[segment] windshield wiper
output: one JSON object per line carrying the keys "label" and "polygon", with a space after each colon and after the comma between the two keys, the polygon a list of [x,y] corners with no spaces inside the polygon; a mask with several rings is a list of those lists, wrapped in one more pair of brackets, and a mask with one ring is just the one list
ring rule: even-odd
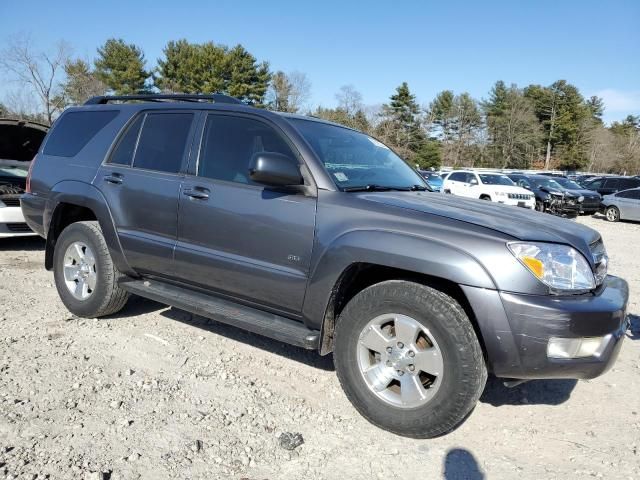
{"label": "windshield wiper", "polygon": [[367,184],[369,185],[356,186],[352,186],[343,188],[343,191],[348,192],[371,191],[426,191],[427,187],[420,185],[415,185],[407,187],[400,187],[386,186],[375,184]]}

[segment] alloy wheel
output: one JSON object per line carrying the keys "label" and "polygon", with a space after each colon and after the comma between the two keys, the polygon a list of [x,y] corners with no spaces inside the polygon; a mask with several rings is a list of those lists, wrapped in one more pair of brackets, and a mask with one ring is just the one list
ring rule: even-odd
{"label": "alloy wheel", "polygon": [[64,256],[64,265],[63,263],[65,285],[76,300],[87,300],[95,290],[97,279],[96,262],[94,254],[89,246],[83,242],[75,241],[67,249]]}
{"label": "alloy wheel", "polygon": [[359,337],[357,351],[358,365],[366,385],[379,398],[392,406],[409,409],[419,407],[429,402],[435,395],[441,385],[444,366],[442,353],[432,333],[415,319],[405,315],[389,313],[379,316],[371,320],[364,328]]}

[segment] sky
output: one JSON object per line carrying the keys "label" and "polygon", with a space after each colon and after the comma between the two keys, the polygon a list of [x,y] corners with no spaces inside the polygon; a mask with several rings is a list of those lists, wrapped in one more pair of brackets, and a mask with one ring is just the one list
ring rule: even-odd
{"label": "sky", "polygon": [[[242,44],[261,61],[268,61],[272,70],[299,71],[306,74],[312,85],[310,105],[336,106],[335,94],[342,85],[352,85],[362,93],[365,104],[383,104],[404,80],[421,103],[427,105],[440,90],[449,89],[457,93],[468,92],[477,99],[486,98],[491,87],[499,79],[522,86],[534,83],[548,85],[558,79],[565,79],[577,86],[584,96],[599,95],[605,100],[605,122],[621,119],[630,114],[640,115],[640,1],[567,1],[383,1],[325,0],[314,2],[278,0],[192,1],[138,0],[74,1],[0,1],[0,51],[12,35],[30,35],[34,45],[45,50],[62,38],[71,45],[76,56],[93,59],[98,46],[111,37],[122,38],[144,49],[149,68],[155,65],[167,41],[184,38],[192,42],[210,41],[228,45]],[[19,87],[0,72],[0,98]]]}

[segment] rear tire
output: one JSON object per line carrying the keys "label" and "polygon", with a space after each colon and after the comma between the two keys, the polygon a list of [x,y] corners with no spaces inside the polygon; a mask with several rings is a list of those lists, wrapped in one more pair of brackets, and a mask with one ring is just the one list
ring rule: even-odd
{"label": "rear tire", "polygon": [[56,242],[53,263],[55,283],[61,300],[70,312],[80,317],[94,318],[112,314],[121,310],[128,300],[129,294],[118,286],[118,280],[122,275],[113,263],[105,239],[97,221],[84,221],[71,224],[63,230]]}
{"label": "rear tire", "polygon": [[607,220],[610,222],[618,222],[620,219],[620,213],[618,208],[614,206],[609,206],[605,211],[605,215]]}
{"label": "rear tire", "polygon": [[334,360],[338,378],[348,398],[361,415],[376,426],[400,435],[415,438],[432,438],[451,431],[463,422],[473,409],[485,386],[487,371],[481,347],[472,324],[463,309],[453,298],[438,290],[409,281],[393,280],[373,285],[360,292],[349,302],[340,315],[335,331]]}

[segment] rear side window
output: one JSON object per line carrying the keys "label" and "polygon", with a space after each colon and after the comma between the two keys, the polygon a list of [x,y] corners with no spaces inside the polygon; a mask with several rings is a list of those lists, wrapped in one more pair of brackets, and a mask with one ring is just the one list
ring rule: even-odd
{"label": "rear side window", "polygon": [[108,163],[123,165],[131,165],[134,153],[137,143],[141,124],[144,116],[142,115],[137,118],[129,127],[121,138],[110,158]]}
{"label": "rear side window", "polygon": [[114,110],[100,111],[84,111],[72,112],[65,114],[56,122],[43,150],[44,155],[67,157],[73,157],[103,128],[117,116],[118,112]]}
{"label": "rear side window", "polygon": [[620,179],[619,182],[618,188],[622,190],[633,188],[640,186],[640,181],[639,179],[631,178],[627,178],[623,179]]}
{"label": "rear side window", "polygon": [[604,188],[618,188],[619,180],[617,179],[606,179],[605,183],[604,184]]}
{"label": "rear side window", "polygon": [[150,113],[145,117],[140,134],[133,164],[134,167],[171,173],[179,172],[185,152],[193,118],[193,114],[187,113]]}
{"label": "rear side window", "polygon": [[640,199],[640,190],[627,190],[616,194],[616,197],[632,199]]}

